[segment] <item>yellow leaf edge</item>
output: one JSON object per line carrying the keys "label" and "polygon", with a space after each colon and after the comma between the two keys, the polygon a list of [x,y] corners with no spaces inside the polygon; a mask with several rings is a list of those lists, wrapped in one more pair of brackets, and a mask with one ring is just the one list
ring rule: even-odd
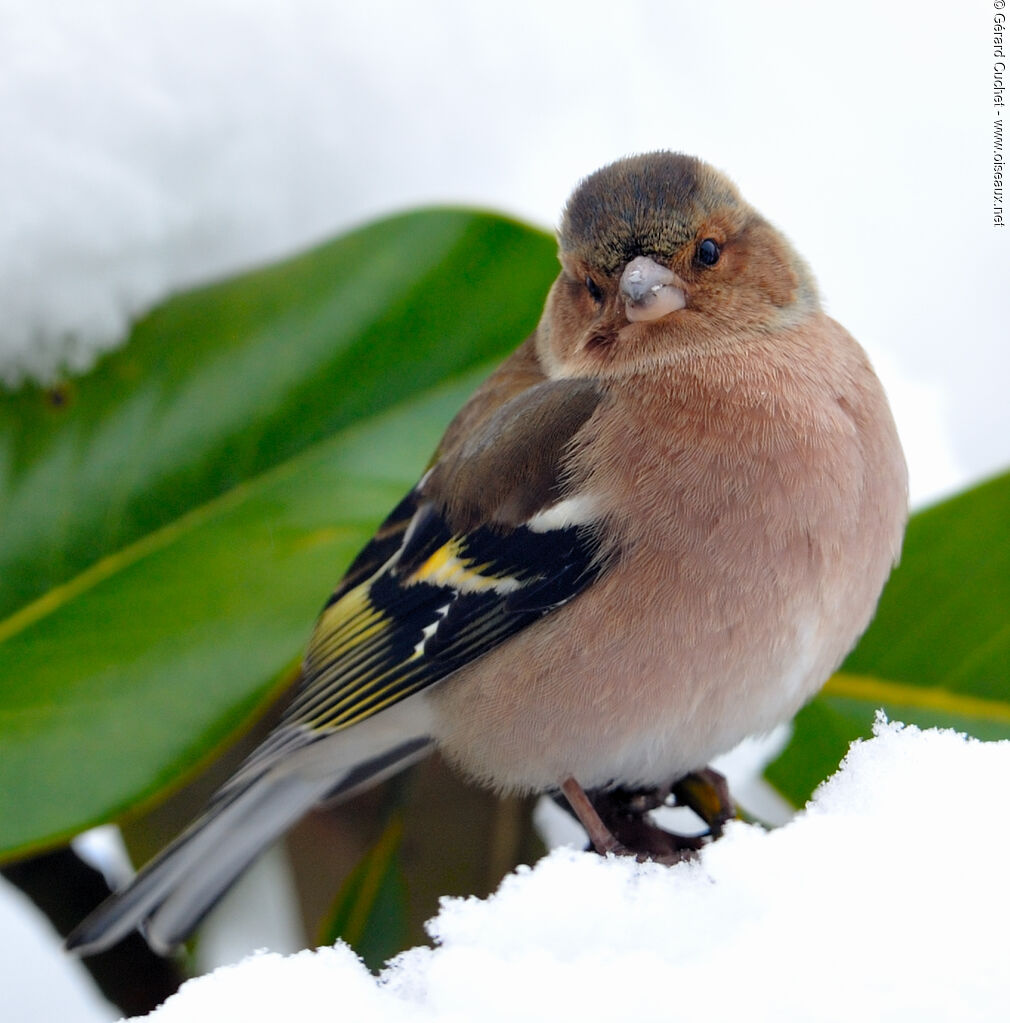
{"label": "yellow leaf edge", "polygon": [[896,704],[957,716],[1010,724],[1010,702],[977,697],[932,686],[919,686],[873,676],[851,674],[840,672],[831,677],[822,691],[821,696],[859,700],[879,705]]}

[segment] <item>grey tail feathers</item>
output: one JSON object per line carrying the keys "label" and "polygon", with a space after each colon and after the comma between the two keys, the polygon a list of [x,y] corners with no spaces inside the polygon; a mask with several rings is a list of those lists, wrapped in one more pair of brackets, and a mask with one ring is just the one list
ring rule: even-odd
{"label": "grey tail feathers", "polygon": [[80,955],[91,955],[111,947],[137,928],[142,930],[152,948],[165,954],[188,936],[254,859],[317,803],[329,797],[346,795],[375,783],[419,759],[431,748],[427,738],[407,742],[345,773],[325,776],[282,769],[268,770],[227,800],[213,800],[207,811],[139,872],[129,885],[103,902],[66,939],[66,948]]}

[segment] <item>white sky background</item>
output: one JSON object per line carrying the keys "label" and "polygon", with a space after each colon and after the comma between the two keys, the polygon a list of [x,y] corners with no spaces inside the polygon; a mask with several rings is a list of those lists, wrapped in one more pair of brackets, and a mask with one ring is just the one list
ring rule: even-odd
{"label": "white sky background", "polygon": [[628,152],[670,147],[701,156],[732,175],[748,199],[790,236],[818,276],[826,306],[868,349],[889,390],[911,465],[913,499],[918,503],[1010,465],[1008,378],[1009,229],[992,227],[992,0],[908,5],[861,0],[843,4],[634,2],[514,0],[508,3],[297,0],[121,0],[89,3],[0,0],[0,379],[51,373],[60,365],[83,366],[123,338],[131,319],[175,290],[285,255],[376,215],[426,202],[460,202],[500,209],[551,227],[578,178]]}
{"label": "white sky background", "polygon": [[0,195],[5,196],[0,225],[0,370],[9,379],[65,361],[78,366],[123,335],[130,317],[181,287],[290,252],[377,214],[434,200],[498,207],[549,227],[577,179],[616,156],[657,147],[699,154],[733,175],[747,198],[790,235],[819,278],[827,308],[869,349],[890,391],[911,464],[913,497],[917,502],[1010,464],[1010,403],[1005,399],[1009,241],[991,222],[992,10],[989,0],[964,5],[861,3],[842,5],[648,2],[463,2],[336,4],[319,0],[52,3],[0,1]]}

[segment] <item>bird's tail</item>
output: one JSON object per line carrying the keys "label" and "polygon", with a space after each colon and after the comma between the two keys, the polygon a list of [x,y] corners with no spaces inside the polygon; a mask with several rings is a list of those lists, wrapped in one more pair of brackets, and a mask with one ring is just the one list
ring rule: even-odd
{"label": "bird's tail", "polygon": [[128,886],[102,903],[66,938],[66,947],[82,955],[94,954],[114,945],[137,927],[142,930],[153,949],[165,953],[185,939],[254,859],[316,803],[334,796],[344,796],[375,783],[423,756],[431,742],[424,737],[402,741],[368,760],[349,765],[343,771],[319,770],[320,758],[306,750],[245,780],[241,787],[227,785],[204,814],[139,872]]}

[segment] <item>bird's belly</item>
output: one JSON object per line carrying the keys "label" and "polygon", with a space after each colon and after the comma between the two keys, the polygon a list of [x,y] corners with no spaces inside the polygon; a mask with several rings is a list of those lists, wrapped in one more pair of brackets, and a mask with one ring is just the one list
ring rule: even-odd
{"label": "bird's belly", "polygon": [[[433,690],[437,740],[446,755],[472,777],[500,790],[538,791],[551,788],[571,774],[585,786],[659,784],[701,767],[748,735],[767,731],[793,714],[827,678],[865,624],[873,602],[860,615],[850,615],[851,627],[840,631],[829,601],[817,601],[811,593],[751,594],[745,601],[736,589],[721,596],[710,587],[705,597],[714,607],[710,617],[685,614],[685,595],[675,583],[630,601],[619,572],[598,583],[593,590],[509,641],[509,649],[491,653]],[[580,627],[586,609],[578,604],[589,601],[614,602],[615,613],[595,620],[593,628]],[[769,616],[773,616],[778,638],[771,645],[763,635]],[[754,601],[763,600],[761,615],[754,615]]]}

